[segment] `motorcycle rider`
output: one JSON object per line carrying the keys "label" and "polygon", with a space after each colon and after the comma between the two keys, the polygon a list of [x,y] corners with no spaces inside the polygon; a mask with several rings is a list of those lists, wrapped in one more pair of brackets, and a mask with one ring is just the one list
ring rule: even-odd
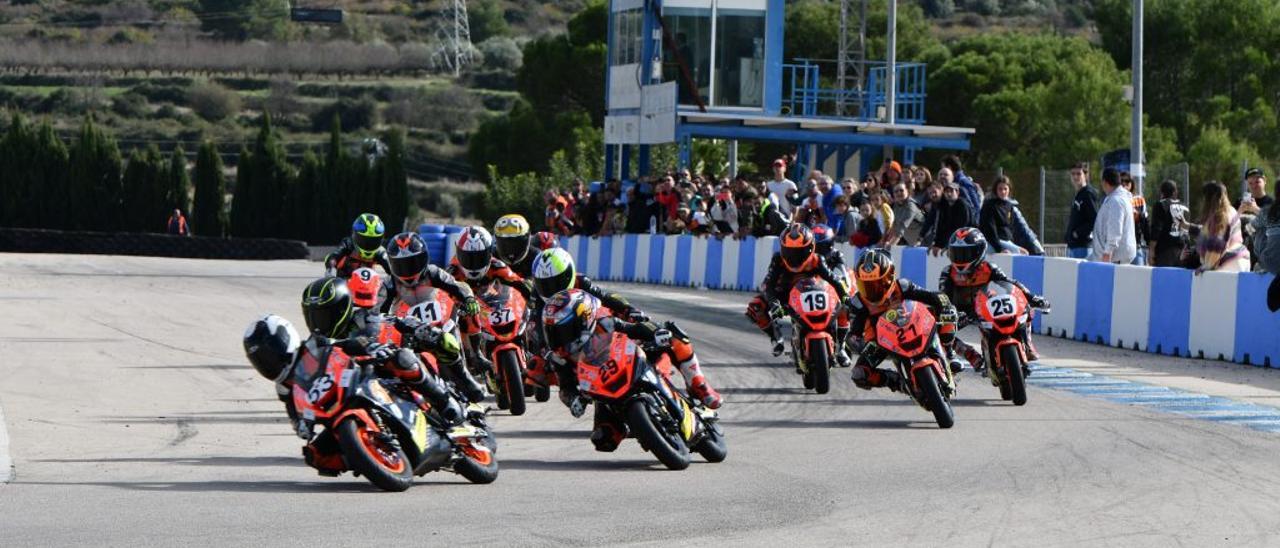
{"label": "motorcycle rider", "polygon": [[518,275],[526,280],[532,277],[533,263],[540,252],[557,246],[557,239],[552,233],[543,231],[530,235],[529,223],[523,216],[516,214],[508,214],[498,219],[494,227],[496,238],[496,256]]}
{"label": "motorcycle rider", "polygon": [[347,280],[347,287],[352,296],[353,309],[352,324],[356,334],[386,344],[398,344],[400,340],[399,334],[383,314],[380,299],[380,292],[384,287],[382,277],[370,267],[362,267],[355,270]]}
{"label": "motorcycle rider", "polygon": [[[876,344],[875,330],[876,322],[882,314],[899,306],[903,300],[914,300],[929,306],[938,317],[940,339],[945,349],[949,348],[955,335],[958,314],[945,294],[926,290],[906,280],[896,278],[896,268],[888,252],[878,248],[869,250],[862,254],[854,269],[857,291],[852,301],[851,323],[854,328],[863,332],[866,343],[853,369],[851,377],[855,385],[863,389],[888,386],[893,391],[903,391],[904,379],[897,371],[890,369],[881,369],[877,366],[886,356],[885,351]],[[958,365],[951,356],[949,349],[945,357],[954,372]]]}
{"label": "motorcycle rider", "polygon": [[[835,247],[835,235],[833,230],[825,224],[817,224],[811,230],[814,236],[815,252],[824,261],[835,277],[843,282],[846,292],[850,289],[847,268],[843,253]],[[837,317],[837,331],[836,336],[839,346],[836,356],[838,367],[849,367],[851,363],[846,346],[850,330],[848,307],[842,307]]]}
{"label": "motorcycle rider", "polygon": [[473,226],[466,229],[455,243],[455,254],[450,265],[450,272],[456,280],[469,286],[474,293],[479,292],[482,287],[492,282],[497,282],[511,287],[517,291],[527,300],[531,297],[531,284],[513,270],[504,262],[495,256],[494,251],[495,246],[494,239],[487,230],[479,226]]}
{"label": "motorcycle rider", "polygon": [[[943,270],[939,282],[939,288],[969,320],[976,320],[978,316],[973,307],[975,296],[986,289],[988,283],[994,281],[1011,283],[1025,294],[1029,305],[1034,308],[1046,308],[1047,304],[1044,298],[1031,292],[1024,284],[1006,275],[999,266],[987,260],[988,243],[981,231],[974,228],[959,228],[951,235],[947,251],[951,264]],[[975,371],[982,371],[985,365],[980,351],[957,336],[954,340],[954,349],[960,351]],[[1030,339],[1030,329],[1024,331],[1024,345],[1027,349],[1028,361],[1038,361],[1039,356]]]}
{"label": "motorcycle rider", "polygon": [[[291,421],[297,421],[299,415],[293,405],[293,368],[300,363],[305,367],[319,367],[334,358],[367,357],[380,370],[399,378],[420,394],[451,424],[460,424],[464,416],[464,406],[449,393],[447,386],[430,371],[412,351],[380,343],[362,336],[353,336],[353,299],[345,281],[334,276],[316,279],[304,289],[300,306],[310,335],[303,341],[288,321],[277,316],[269,315],[252,323],[246,331],[243,340],[246,355],[255,370],[276,383],[277,396],[284,402]],[[304,460],[323,475],[334,475],[346,469],[336,440],[332,432],[326,431],[315,436],[303,449]]]}
{"label": "motorcycle rider", "polygon": [[[425,300],[431,288],[441,289],[458,302],[465,316],[469,318],[480,314],[480,306],[469,286],[459,283],[442,269],[430,263],[430,258],[424,240],[415,232],[404,232],[394,237],[388,247],[387,253],[393,278],[395,297],[389,309],[394,310],[397,302],[411,307]],[[482,401],[485,393],[483,388],[470,373],[461,356],[454,360],[441,362],[461,391],[472,402]],[[475,363],[486,363],[482,355]]]}
{"label": "motorcycle rider", "polygon": [[[674,322],[665,322],[662,327],[650,321],[644,313],[630,304],[619,294],[608,292],[594,283],[587,277],[576,273],[572,257],[564,249],[556,248],[541,252],[535,267],[535,293],[541,301],[536,318],[545,319],[548,298],[569,290],[578,290],[592,297],[614,317],[624,319],[631,324],[641,325],[652,331],[664,330],[675,335],[671,346],[675,363],[684,377],[690,393],[713,410],[721,406],[722,396],[709,385],[700,368],[699,361],[686,334]],[[547,350],[556,350],[547,340]],[[644,337],[637,337],[642,340],[650,340]]]}
{"label": "motorcycle rider", "polygon": [[390,268],[383,242],[385,231],[385,225],[377,215],[370,213],[362,213],[353,223],[351,236],[343,239],[335,250],[325,258],[326,275],[348,279],[354,270],[364,267],[382,266],[384,272],[390,273]]}
{"label": "motorcycle rider", "polygon": [[[792,224],[780,235],[780,251],[773,255],[761,291],[749,304],[745,314],[770,340],[773,356],[780,356],[785,349],[777,323],[773,319],[781,316],[786,296],[797,279],[803,276],[817,276],[833,286],[842,303],[848,303],[850,297],[845,276],[838,276],[828,265],[829,258],[825,259],[817,254],[814,233],[809,227],[801,224]],[[837,363],[847,364],[849,359],[842,345],[837,354]],[[837,325],[837,340],[844,341]],[[844,323],[845,335],[847,335],[848,324],[838,320],[838,324]],[[842,254],[837,260],[843,263]]]}
{"label": "motorcycle rider", "polygon": [[[560,388],[560,398],[576,418],[584,414],[587,401],[579,391],[576,367],[590,338],[596,334],[619,332],[636,341],[650,344],[654,349],[679,354],[681,347],[691,356],[692,349],[687,337],[672,324],[668,324],[674,330],[649,323],[633,323],[614,317],[598,298],[580,289],[569,289],[558,293],[548,301],[541,326],[548,344],[550,361],[554,364]],[[596,405],[591,440],[597,451],[612,452],[626,436],[628,430],[623,417],[618,417],[605,406]],[[699,373],[695,380],[700,380],[689,385],[689,394],[695,394],[694,386],[706,387],[705,381]],[[711,404],[703,397],[704,404],[713,409],[719,407],[720,401],[717,393]]]}

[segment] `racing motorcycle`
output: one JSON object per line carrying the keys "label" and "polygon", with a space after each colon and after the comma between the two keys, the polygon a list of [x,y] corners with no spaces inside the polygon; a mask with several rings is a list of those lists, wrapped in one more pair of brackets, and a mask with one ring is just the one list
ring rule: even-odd
{"label": "racing motorcycle", "polygon": [[909,394],[915,402],[927,411],[931,411],[940,428],[951,428],[954,423],[954,413],[949,401],[955,392],[955,384],[937,328],[937,320],[927,305],[916,301],[904,300],[900,305],[883,313],[877,321],[875,328],[876,344],[887,353],[903,380],[903,391]]}
{"label": "racing motorcycle", "polygon": [[691,449],[713,464],[727,458],[727,448],[716,412],[691,399],[675,387],[670,378],[674,368],[668,351],[652,349],[648,352],[624,333],[595,333],[588,339],[576,368],[580,389],[583,395],[597,405],[607,406],[614,415],[624,419],[631,434],[668,469],[679,470],[687,468],[691,462]]}
{"label": "racing motorcycle", "polygon": [[507,285],[499,283],[491,283],[478,295],[483,312],[479,317],[482,346],[481,351],[488,355],[494,369],[486,375],[490,390],[496,394],[499,409],[509,409],[512,415],[521,415],[526,411],[525,392],[531,388],[537,402],[546,402],[550,396],[549,386],[535,384],[527,378],[526,353],[523,345],[528,327],[526,301],[520,293]]}
{"label": "racing motorcycle", "polygon": [[[1027,400],[1025,378],[1029,372],[1027,361],[1027,352],[1023,342],[1033,318],[1033,310],[1025,294],[1012,283],[995,281],[987,284],[985,291],[978,292],[975,296],[974,309],[982,336],[982,348],[984,359],[988,365],[987,374],[992,384],[999,388],[1002,399],[1018,406],[1024,405]],[[1049,309],[1045,308],[1042,313],[1049,314]]]}
{"label": "racing motorcycle", "polygon": [[830,284],[818,277],[802,277],[795,282],[789,293],[786,309],[775,309],[771,314],[776,322],[789,316],[791,327],[791,354],[794,365],[803,376],[803,384],[806,389],[813,389],[820,394],[826,394],[830,388],[830,369],[834,364],[836,352],[834,330],[840,300],[835,290]]}
{"label": "racing motorcycle", "polygon": [[[341,452],[342,471],[348,470],[386,491],[404,491],[412,485],[413,477],[447,468],[474,483],[486,484],[495,481],[499,471],[494,437],[479,412],[470,412],[464,424],[450,428],[422,396],[398,379],[381,376],[367,359],[349,357],[338,348],[331,348],[322,360],[307,355],[294,369],[292,399],[297,412],[296,434],[311,445],[322,436],[332,436]],[[434,358],[427,354],[425,366],[435,369]],[[325,429],[316,435],[317,425]]]}

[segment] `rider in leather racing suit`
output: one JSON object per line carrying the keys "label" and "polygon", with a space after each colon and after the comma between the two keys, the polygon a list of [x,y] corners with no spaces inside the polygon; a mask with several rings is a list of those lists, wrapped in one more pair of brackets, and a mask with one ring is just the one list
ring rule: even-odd
{"label": "rider in leather racing suit", "polygon": [[[829,264],[843,264],[842,254],[832,246],[835,257],[817,255],[814,232],[805,225],[791,224],[780,236],[781,249],[771,259],[760,293],[748,305],[746,315],[763,332],[770,338],[773,355],[778,356],[784,352],[784,344],[774,318],[782,314],[783,305],[796,280],[805,276],[816,276],[833,286],[842,303],[847,303],[850,299],[847,278],[830,269]],[[849,359],[843,344],[847,337],[849,326],[847,312],[841,311],[837,321],[837,340],[842,342],[836,361],[842,366],[847,366]]]}
{"label": "rider in leather racing suit", "polygon": [[390,274],[390,267],[382,241],[385,233],[385,227],[379,216],[369,213],[363,213],[354,221],[351,236],[343,239],[337,248],[325,258],[326,275],[347,279],[357,268],[371,268],[379,264],[386,273]]}
{"label": "rider in leather racing suit", "polygon": [[[1024,284],[1006,275],[999,266],[986,260],[987,240],[979,230],[972,228],[959,228],[949,239],[948,255],[952,263],[942,271],[939,282],[939,288],[971,322],[979,318],[973,307],[975,296],[986,289],[988,283],[994,281],[1011,283],[1025,294],[1029,305],[1034,308],[1045,308],[1047,304],[1044,298],[1031,292]],[[981,352],[957,336],[954,342],[955,349],[962,353],[975,371],[982,371],[984,365]],[[1039,356],[1031,342],[1030,329],[1026,329],[1023,342],[1028,354],[1028,361],[1038,361]]]}

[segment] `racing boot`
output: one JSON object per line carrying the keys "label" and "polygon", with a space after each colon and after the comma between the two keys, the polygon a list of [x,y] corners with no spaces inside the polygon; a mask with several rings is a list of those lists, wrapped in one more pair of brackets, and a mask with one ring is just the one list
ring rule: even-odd
{"label": "racing boot", "polygon": [[[962,354],[964,359],[968,363],[975,373],[981,374],[985,374],[985,361],[980,351],[972,345],[957,337],[954,342],[951,354],[952,361],[957,363],[956,354]],[[960,372],[953,366],[952,368],[954,373]]]}
{"label": "racing boot", "polygon": [[672,354],[682,375],[686,379],[687,389],[690,395],[700,401],[709,408],[718,409],[722,403],[722,398],[719,393],[710,386],[700,368],[700,364],[687,335],[675,323],[667,322],[666,326],[673,334],[670,344]]}
{"label": "racing boot", "polygon": [[836,333],[836,343],[837,347],[836,358],[836,366],[842,368],[849,368],[852,364],[847,349],[847,342],[849,335],[850,329],[847,325],[847,320],[841,320],[846,326],[837,326]]}
{"label": "racing boot", "polygon": [[767,329],[767,333],[770,338],[770,342],[772,350],[773,357],[781,356],[785,350],[784,342],[781,339],[780,330],[776,322],[770,324]]}
{"label": "racing boot", "polygon": [[705,376],[700,374],[690,379],[688,386],[688,390],[691,396],[702,402],[702,404],[711,409],[719,409],[723,402],[723,397],[706,382]]}
{"label": "racing boot", "polygon": [[483,387],[471,374],[463,360],[460,356],[451,362],[444,364],[444,369],[448,372],[451,379],[461,392],[464,397],[470,402],[478,403],[483,401],[486,395]]}
{"label": "racing boot", "polygon": [[882,369],[861,363],[853,367],[851,377],[855,385],[859,388],[866,390],[877,387],[886,387],[895,392],[905,392],[904,378],[896,371]]}
{"label": "racing boot", "polygon": [[427,375],[417,356],[412,352],[406,349],[401,349],[396,353],[396,358],[392,363],[395,370],[395,375],[405,381],[416,391],[424,397],[427,401],[451,427],[461,423],[464,415],[463,406],[449,392],[447,387],[441,379],[432,375]]}
{"label": "racing boot", "polygon": [[602,452],[613,452],[626,437],[627,431],[626,425],[618,421],[616,417],[603,406],[597,406],[595,410],[593,430],[591,434],[591,440],[597,451]]}

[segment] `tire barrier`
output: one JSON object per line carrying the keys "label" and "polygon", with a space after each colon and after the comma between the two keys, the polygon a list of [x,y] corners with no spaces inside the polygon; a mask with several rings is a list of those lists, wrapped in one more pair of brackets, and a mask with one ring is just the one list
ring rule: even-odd
{"label": "tire barrier", "polygon": [[309,258],[309,250],[305,242],[292,240],[192,237],[145,233],[111,233],[33,229],[0,228],[0,252],[94,254],[209,259],[249,260],[282,260],[305,259]]}
{"label": "tire barrier", "polygon": [[[1280,314],[1271,313],[1266,306],[1266,290],[1274,276],[1267,274],[1209,272],[1196,277],[1191,270],[1091,263],[1066,258],[991,255],[992,261],[1053,304],[1053,314],[1036,317],[1033,327],[1038,333],[1165,355],[1213,359],[1280,368]],[[678,236],[633,234],[609,237],[561,237],[560,244],[574,256],[578,270],[594,279],[742,291],[756,291],[778,246],[776,238],[724,240]],[[890,250],[902,276],[935,291],[947,258],[930,256],[926,249],[897,247]],[[860,250],[839,243],[851,265]]]}

